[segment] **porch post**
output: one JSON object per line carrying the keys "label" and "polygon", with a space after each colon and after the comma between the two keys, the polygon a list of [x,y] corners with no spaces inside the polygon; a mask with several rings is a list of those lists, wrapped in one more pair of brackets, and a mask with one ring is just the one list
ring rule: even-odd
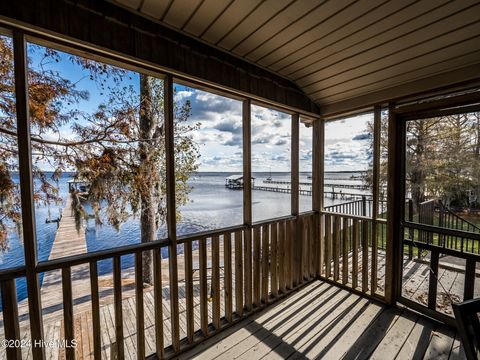
{"label": "porch post", "polygon": [[377,250],[378,232],[378,222],[377,222],[379,207],[379,183],[380,161],[380,153],[381,149],[380,145],[381,133],[381,106],[375,106],[374,111],[374,127],[373,158],[373,171],[372,182],[373,186],[372,193],[372,205],[371,209],[372,213],[371,215],[372,221],[372,247],[371,280],[371,291],[372,295],[375,295],[377,288],[378,249]]}
{"label": "porch post", "polygon": [[315,220],[316,218],[315,232],[314,234],[317,245],[315,254],[317,267],[316,272],[317,276],[321,276],[322,272],[323,250],[323,243],[322,239],[323,235],[323,215],[320,213],[323,211],[324,203],[324,137],[325,123],[323,119],[316,119],[313,124],[313,137],[312,172],[312,209],[316,212]]}
{"label": "porch post", "polygon": [[17,125],[17,134],[19,153],[19,164],[22,217],[22,224],[25,260],[31,338],[32,344],[32,354],[34,359],[45,359],[45,352],[43,346],[35,346],[35,341],[43,340],[43,325],[39,277],[36,271],[37,261],[37,250],[35,216],[33,194],[32,162],[30,136],[30,127],[28,101],[28,75],[26,55],[26,43],[24,33],[19,30],[15,30],[13,34],[14,58],[15,86]]}
{"label": "porch post", "polygon": [[243,158],[243,175],[244,179],[243,194],[243,199],[244,223],[246,226],[244,232],[244,297],[245,295],[244,303],[247,310],[251,312],[253,299],[252,298],[252,188],[251,183],[252,179],[251,164],[251,100],[246,98],[243,102]]}
{"label": "porch post", "polygon": [[294,286],[300,285],[303,281],[303,259],[302,255],[303,251],[303,241],[301,220],[298,218],[299,210],[299,133],[299,115],[294,113],[291,117],[291,214],[297,217],[294,221],[295,232],[293,260],[294,258],[293,272]]}
{"label": "porch post", "polygon": [[177,248],[176,223],[175,181],[175,167],[174,144],[174,99],[173,80],[172,76],[169,74],[165,76],[164,85],[164,101],[165,123],[166,168],[167,207],[167,223],[168,237],[170,241],[169,250],[169,268],[170,290],[171,325],[172,333],[172,346],[174,351],[178,351],[180,347],[179,318],[178,297]]}
{"label": "porch post", "polygon": [[401,293],[402,261],[402,244],[403,240],[402,231],[402,218],[404,214],[403,194],[405,169],[404,162],[405,140],[405,122],[400,120],[395,112],[394,104],[389,104],[388,142],[388,179],[387,202],[387,238],[386,253],[385,276],[385,299],[388,304],[394,305]]}

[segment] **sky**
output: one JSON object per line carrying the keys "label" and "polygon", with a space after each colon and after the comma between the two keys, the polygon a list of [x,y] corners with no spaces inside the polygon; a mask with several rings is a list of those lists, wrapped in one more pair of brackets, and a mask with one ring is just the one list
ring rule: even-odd
{"label": "sky", "polygon": [[325,125],[325,171],[345,171],[366,170],[372,157],[369,153],[369,145],[372,136],[367,130],[367,123],[373,120],[373,113],[356,116],[330,122]]}
{"label": "sky", "polygon": [[[191,112],[190,123],[200,123],[200,129],[192,134],[200,149],[199,171],[241,172],[243,160],[242,155],[242,102],[179,84],[175,84],[175,101],[189,100],[191,104]],[[252,172],[290,172],[291,136],[291,115],[264,107],[252,105]],[[369,114],[327,123],[325,137],[325,171],[348,171],[365,170],[370,160],[368,149],[370,137],[366,130],[368,121],[374,117]],[[74,105],[84,111],[93,113],[101,102],[107,100],[107,92],[90,79],[88,72],[72,62],[69,54],[60,53],[60,61],[41,65],[46,69],[57,72],[73,83],[77,89],[89,91],[89,98]],[[300,172],[312,172],[312,129],[300,123]],[[29,46],[30,66],[40,67],[44,49],[38,46]],[[122,82],[122,86],[131,86],[136,93],[139,88],[139,74],[129,71]],[[59,128],[63,136],[69,136],[74,120]],[[106,77],[105,87],[111,86],[114,82]]]}

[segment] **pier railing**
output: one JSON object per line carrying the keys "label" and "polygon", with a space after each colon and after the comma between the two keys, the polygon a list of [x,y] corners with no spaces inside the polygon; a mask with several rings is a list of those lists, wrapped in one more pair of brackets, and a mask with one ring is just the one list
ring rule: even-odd
{"label": "pier railing", "polygon": [[[321,271],[320,251],[318,214],[309,213],[178,238],[176,256],[161,257],[163,252],[171,251],[171,242],[167,239],[88,254],[83,254],[39,263],[35,270],[38,275],[48,272],[59,271],[60,290],[56,295],[61,310],[61,328],[55,335],[53,330],[44,332],[44,341],[61,340],[68,344],[78,343],[76,347],[67,346],[59,351],[66,359],[80,358],[79,351],[88,351],[96,360],[105,357],[127,358],[134,354],[140,358],[147,356],[164,358],[173,356],[288,294],[301,285],[317,277]],[[20,319],[16,294],[17,278],[25,276],[25,268],[0,273],[0,285],[2,293],[4,337],[13,344],[29,338],[28,322]],[[143,254],[152,253],[154,282],[148,286],[143,283]],[[112,302],[104,300],[105,280],[99,268],[107,262],[111,265]],[[133,291],[126,290],[123,261],[134,256],[134,276]],[[30,356],[20,347],[6,347],[6,355],[10,360]],[[78,271],[80,267],[88,273],[84,294],[78,295]],[[89,305],[82,315],[77,312],[77,305],[84,300]],[[44,318],[54,311],[55,306],[42,309]],[[85,326],[91,331],[86,333],[81,326]]]}

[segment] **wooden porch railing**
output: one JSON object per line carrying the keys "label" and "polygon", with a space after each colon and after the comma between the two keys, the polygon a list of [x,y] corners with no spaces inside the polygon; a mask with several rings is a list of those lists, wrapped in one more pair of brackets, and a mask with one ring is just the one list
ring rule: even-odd
{"label": "wooden porch railing", "polygon": [[[339,209],[338,204],[334,207],[326,207],[322,217],[324,228],[322,246],[322,277],[352,289],[357,292],[383,299],[385,284],[384,264],[386,241],[386,219],[375,219],[365,216],[332,212],[330,208]],[[356,208],[357,204],[347,204],[347,209],[351,207]],[[378,267],[380,262],[382,266]]]}
{"label": "wooden porch railing", "polygon": [[[68,344],[81,338],[84,343],[82,349],[88,349],[95,359],[106,357],[126,358],[135,353],[140,358],[147,356],[166,358],[171,357],[277,300],[318,275],[320,256],[319,242],[315,241],[318,228],[318,214],[311,212],[247,226],[241,226],[184,237],[178,239],[176,266],[171,266],[172,258],[162,258],[162,252],[170,246],[169,240],[163,240],[39,263],[36,269],[37,274],[53,271],[61,271],[58,299],[63,306],[61,338],[48,340],[65,340]],[[19,320],[16,290],[16,279],[25,276],[25,268],[19,268],[12,271],[0,273],[0,285],[2,293],[4,337],[14,344],[26,340],[19,328],[26,326]],[[75,294],[76,269],[80,266],[87,266],[89,271],[88,290],[81,299],[88,298],[87,319],[92,332],[91,338],[80,333],[82,317],[75,312],[79,299]],[[99,277],[100,262],[112,262],[112,301],[107,303],[102,294],[103,278]],[[126,256],[134,256],[134,280],[133,303],[126,298],[123,262]],[[154,280],[153,287],[145,287],[142,281],[142,255],[146,252],[153,252]],[[19,359],[28,355],[19,347],[6,347],[7,359]],[[172,271],[177,272],[179,292],[169,292],[169,279]],[[62,351],[67,359],[78,357],[78,349],[66,346]],[[112,319],[106,320],[106,308],[110,309]],[[44,309],[43,314],[45,318],[50,310]],[[113,322],[113,330],[105,325]],[[162,266],[164,262],[170,263],[169,267]],[[49,324],[44,320],[45,327]]]}
{"label": "wooden porch railing", "polygon": [[[480,228],[452,211],[440,201],[432,199],[419,204],[418,209],[418,223],[428,225],[438,226],[439,228],[443,228],[462,231],[469,233],[480,234]],[[430,244],[462,252],[480,254],[480,241],[467,235],[457,236],[447,234],[419,231],[418,241],[423,243]],[[409,214],[408,219],[411,223],[414,221],[412,200],[408,200]],[[418,256],[421,257],[421,251]],[[410,238],[413,236],[410,233]]]}
{"label": "wooden porch railing", "polygon": [[[457,249],[453,247],[448,247],[445,242],[436,240],[443,238],[457,238],[468,244],[475,242],[477,245],[480,241],[480,234],[476,233],[469,233],[455,229],[450,229],[433,225],[405,222],[405,235],[404,244],[418,249],[418,253],[425,253],[422,257],[423,261],[427,261],[428,269],[428,290],[427,299],[424,307],[413,300],[403,297],[402,300],[406,305],[427,313],[447,323],[454,324],[451,312],[449,316],[439,312],[438,305],[438,294],[441,290],[445,295],[450,297],[449,302],[457,302],[472,299],[474,295],[474,288],[479,276],[476,271],[477,263],[480,262],[480,255],[476,252],[464,251],[464,246]],[[450,294],[448,290],[443,287],[439,274],[440,260],[443,255],[458,260],[452,265],[447,261],[448,266],[454,266],[454,270],[457,275],[455,282],[459,284],[463,284],[463,294]],[[433,240],[428,242],[423,241],[425,238]]]}

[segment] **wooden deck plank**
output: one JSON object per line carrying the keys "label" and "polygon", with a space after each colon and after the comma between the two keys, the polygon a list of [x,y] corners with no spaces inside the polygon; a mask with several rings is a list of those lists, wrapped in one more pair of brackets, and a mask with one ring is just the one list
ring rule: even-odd
{"label": "wooden deck plank", "polygon": [[398,354],[407,338],[414,327],[419,316],[414,313],[409,311],[405,311],[399,319],[395,323],[393,327],[389,330],[386,336],[380,343],[372,354],[371,359],[375,359],[382,360],[388,357]]}
{"label": "wooden deck plank", "polygon": [[420,317],[413,328],[409,335],[403,344],[397,356],[400,359],[422,359],[424,355],[433,334],[434,329],[436,325],[430,321],[429,322],[426,318]]}
{"label": "wooden deck plank", "polygon": [[458,333],[457,333],[455,337],[455,339],[453,343],[451,352],[449,358],[449,360],[456,360],[465,359],[466,355]]}
{"label": "wooden deck plank", "polygon": [[[262,313],[252,316],[238,324],[238,325],[215,336],[195,348],[191,351],[179,357],[182,359],[188,359],[194,357],[200,359],[211,359],[221,355],[237,345],[238,343],[247,338],[260,328],[257,323],[267,321],[271,316],[270,311],[263,311]],[[292,296],[279,303],[274,305],[269,308],[273,311],[282,312],[296,305],[296,298]],[[326,289],[328,287],[325,284],[317,283],[306,285],[305,290],[312,293],[318,288]],[[247,331],[247,326],[251,327]],[[203,351],[207,352],[202,355]],[[231,335],[235,333],[235,337]],[[257,325],[250,325],[253,323]]]}
{"label": "wooden deck plank", "polygon": [[[444,354],[456,359],[465,357],[452,329],[440,326],[437,340],[433,334],[434,322],[407,310],[388,308],[366,299],[324,283],[318,287],[314,287],[318,282],[313,282],[304,289],[292,295],[282,302],[221,334],[214,336],[196,349],[179,357],[183,359],[223,359],[238,358],[251,360],[261,358],[276,359],[289,359],[312,358],[333,359],[372,358],[395,359],[422,358],[425,353],[427,359]],[[287,310],[281,309],[284,302],[289,304]],[[332,288],[338,292],[333,292],[327,288]],[[346,295],[345,301],[339,301]],[[309,304],[306,308],[301,305]]]}
{"label": "wooden deck plank", "polygon": [[[301,354],[296,350],[301,342],[314,334],[318,334],[323,330],[328,329],[330,324],[334,322],[337,317],[354,304],[357,297],[352,295],[346,291],[342,290],[333,296],[321,297],[325,302],[312,302],[311,306],[300,313],[296,314],[295,318],[290,321],[282,323],[282,326],[273,330],[269,330],[270,335],[265,339],[257,343],[240,357],[240,359],[259,359],[273,351],[285,358],[293,355],[293,358]],[[311,316],[313,312],[316,316]],[[283,318],[279,316],[280,320]]]}
{"label": "wooden deck plank", "polygon": [[296,303],[288,308],[284,308],[281,312],[282,316],[276,317],[267,317],[266,319],[260,318],[241,330],[241,334],[245,337],[241,341],[237,341],[234,346],[221,354],[221,358],[230,359],[237,358],[246,353],[254,346],[260,342],[268,338],[272,329],[278,329],[279,331],[288,329],[288,327],[299,315],[303,314],[302,308],[307,312],[311,305],[318,302],[322,305],[326,298],[333,295],[337,289],[329,289],[324,293],[320,292],[316,292]]}
{"label": "wooden deck plank", "polygon": [[[295,347],[299,353],[303,354],[308,358],[314,358],[334,345],[340,334],[349,329],[370,305],[370,301],[365,298],[360,298],[353,296],[350,300],[347,308],[338,313],[334,320],[325,325],[321,324],[312,329],[312,332],[308,334],[303,333]],[[291,356],[295,358],[297,356]]]}
{"label": "wooden deck plank", "polygon": [[448,359],[452,349],[453,343],[455,338],[455,334],[453,330],[441,324],[434,332],[428,347],[425,353],[424,359],[436,359],[434,360]]}

